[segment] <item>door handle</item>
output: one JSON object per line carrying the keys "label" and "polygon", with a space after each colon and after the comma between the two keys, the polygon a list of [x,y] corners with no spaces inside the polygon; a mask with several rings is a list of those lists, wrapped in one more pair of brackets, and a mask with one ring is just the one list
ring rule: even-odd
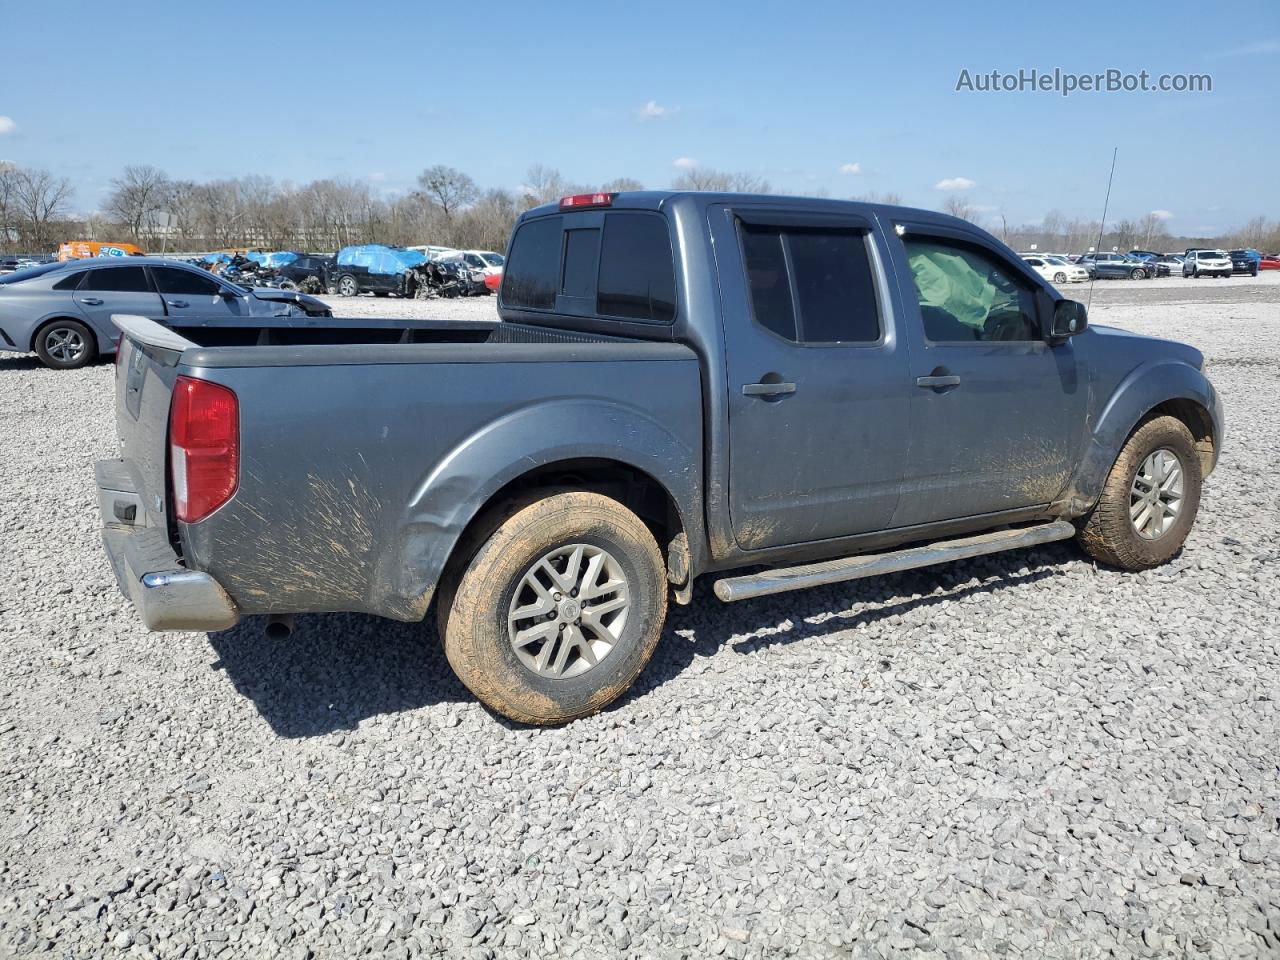
{"label": "door handle", "polygon": [[961,382],[960,377],[955,375],[932,375],[917,377],[916,382],[917,386],[927,388],[938,388],[958,386]]}
{"label": "door handle", "polygon": [[170,306],[178,308],[185,308],[189,306],[188,302],[184,300],[167,300],[166,303]]}
{"label": "door handle", "polygon": [[100,305],[104,302],[101,298],[93,297],[85,297],[80,299],[82,304],[95,306]]}
{"label": "door handle", "polygon": [[796,393],[797,388],[795,382],[777,382],[773,383],[763,382],[743,384],[742,390],[743,396],[754,397],[779,397]]}

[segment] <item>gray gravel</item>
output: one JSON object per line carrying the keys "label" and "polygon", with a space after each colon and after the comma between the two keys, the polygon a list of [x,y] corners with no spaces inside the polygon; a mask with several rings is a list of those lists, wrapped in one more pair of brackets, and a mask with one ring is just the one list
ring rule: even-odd
{"label": "gray gravel", "polygon": [[1280,949],[1280,783],[1277,776],[1280,505],[1273,473],[1280,442],[1280,276],[1256,280],[1098,284],[1092,318],[1201,346],[1229,411],[1229,444],[1186,550],[1168,567],[1138,575],[1099,569],[1066,544],[724,608],[703,584],[695,607],[675,610],[658,654],[636,689],[604,714],[557,730],[516,729],[470,700],[425,629],[355,616],[302,617],[292,641],[273,645],[253,622],[222,634],[147,635],[114,587],[98,542],[91,463],[114,452],[107,364],[71,374],[44,371],[30,358],[0,357],[0,646],[0,955],[173,957],[344,956],[604,957],[1119,956],[1264,956]]}

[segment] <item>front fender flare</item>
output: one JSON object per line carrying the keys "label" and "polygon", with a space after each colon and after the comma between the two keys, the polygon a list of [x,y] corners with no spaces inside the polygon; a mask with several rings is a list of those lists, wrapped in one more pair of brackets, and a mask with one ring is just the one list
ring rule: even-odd
{"label": "front fender flare", "polygon": [[465,527],[503,487],[532,470],[559,462],[588,458],[614,461],[647,473],[660,483],[675,503],[690,544],[694,571],[701,567],[700,545],[706,541],[702,523],[700,420],[695,420],[695,436],[683,438],[639,408],[610,401],[583,399],[553,399],[511,411],[482,426],[448,452],[421,481],[407,505],[398,530],[378,562],[379,573],[374,582],[373,606],[393,612],[400,620],[422,619],[446,565]]}
{"label": "front fender flare", "polygon": [[1107,476],[1128,437],[1143,419],[1160,404],[1174,400],[1191,400],[1207,410],[1212,420],[1215,453],[1220,450],[1223,436],[1223,420],[1221,403],[1212,385],[1200,369],[1181,360],[1165,359],[1141,364],[1128,373],[1106,400],[1086,440],[1086,448],[1072,482],[1064,497],[1071,515],[1082,515],[1090,510],[1100,495]]}

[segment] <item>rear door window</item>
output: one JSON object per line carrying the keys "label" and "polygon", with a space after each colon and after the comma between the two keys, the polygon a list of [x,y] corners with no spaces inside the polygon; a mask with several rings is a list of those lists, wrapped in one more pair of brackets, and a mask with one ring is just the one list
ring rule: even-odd
{"label": "rear door window", "polygon": [[597,311],[603,316],[670,324],[675,318],[675,281],[672,251],[666,220],[660,216],[637,213],[611,213],[606,216],[601,250],[597,297]]}
{"label": "rear door window", "polygon": [[875,343],[881,338],[881,325],[873,275],[865,232],[846,229],[811,229],[743,224],[740,233],[755,322],[781,337],[796,343]]}
{"label": "rear door window", "polygon": [[145,270],[140,266],[126,267],[100,268],[91,271],[81,289],[103,292],[152,292]]}

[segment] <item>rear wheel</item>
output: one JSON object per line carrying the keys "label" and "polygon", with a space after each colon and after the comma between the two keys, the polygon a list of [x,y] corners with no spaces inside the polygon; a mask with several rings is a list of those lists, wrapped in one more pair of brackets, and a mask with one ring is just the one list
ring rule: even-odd
{"label": "rear wheel", "polygon": [[97,356],[96,339],[87,326],[75,320],[55,320],[39,331],[35,341],[36,352],[42,362],[48,367],[56,369],[72,369],[83,367]]}
{"label": "rear wheel", "polygon": [[1191,433],[1179,419],[1166,416],[1151,419],[1139,427],[1127,441],[1108,476],[1098,503],[1077,536],[1086,553],[1102,562],[1127,570],[1143,570],[1165,563],[1181,548],[1190,530],[1198,509],[1202,481],[1200,459]]}
{"label": "rear wheel", "polygon": [[658,642],[665,617],[668,587],[662,558],[653,536],[638,517],[615,500],[595,493],[566,491],[520,506],[496,521],[468,561],[445,580],[438,602],[440,630],[447,658],[459,678],[483,703],[515,722],[553,725],[595,713],[624,692],[643,669]]}
{"label": "rear wheel", "polygon": [[358,283],[354,277],[350,275],[344,275],[338,280],[337,291],[338,295],[346,297],[353,297],[358,295],[359,291]]}

